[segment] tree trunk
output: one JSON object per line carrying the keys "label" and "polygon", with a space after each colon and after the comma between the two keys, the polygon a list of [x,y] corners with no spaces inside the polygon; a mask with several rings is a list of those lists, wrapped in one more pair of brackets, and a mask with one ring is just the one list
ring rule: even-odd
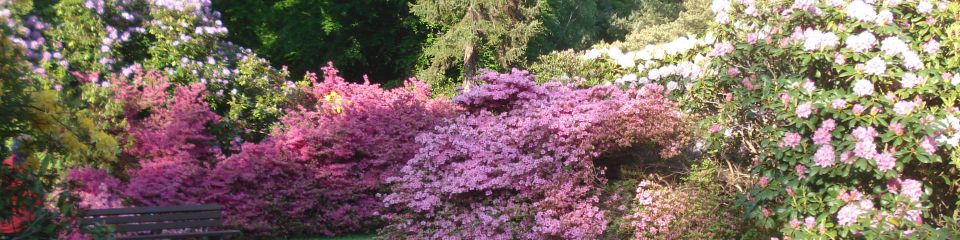
{"label": "tree trunk", "polygon": [[463,72],[463,91],[465,92],[469,91],[472,84],[472,80],[476,73],[478,55],[475,48],[477,42],[475,38],[479,37],[477,30],[474,26],[475,26],[478,20],[478,17],[474,7],[475,2],[471,1],[467,9],[465,18],[469,23],[467,26],[472,28],[472,36],[469,36],[469,41],[464,47]]}
{"label": "tree trunk", "polygon": [[464,78],[463,83],[464,91],[468,91],[472,83],[472,80],[476,73],[477,63],[477,54],[473,43],[469,43],[464,48],[464,57],[463,74]]}

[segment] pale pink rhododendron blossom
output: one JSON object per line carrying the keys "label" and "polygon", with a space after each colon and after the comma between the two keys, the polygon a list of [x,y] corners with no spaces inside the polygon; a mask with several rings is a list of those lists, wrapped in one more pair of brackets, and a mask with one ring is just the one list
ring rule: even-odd
{"label": "pale pink rhododendron blossom", "polygon": [[900,101],[895,104],[894,105],[894,112],[899,115],[905,115],[909,114],[913,111],[916,106],[916,103],[911,101]]}
{"label": "pale pink rhododendron blossom", "polygon": [[891,170],[895,167],[896,163],[896,159],[892,153],[888,151],[883,151],[885,152],[877,154],[872,158],[875,160],[878,170],[882,171],[886,171]]}
{"label": "pale pink rhododendron blossom", "polygon": [[881,51],[883,51],[885,55],[889,56],[893,56],[901,54],[910,51],[909,46],[899,38],[894,36],[884,38],[881,43]]}
{"label": "pale pink rhododendron blossom", "polygon": [[854,154],[853,152],[848,152],[850,151],[840,154],[840,162],[847,164],[852,164],[855,159],[853,158]]}
{"label": "pale pink rhododendron blossom", "polygon": [[923,184],[919,181],[911,179],[901,180],[900,187],[900,193],[914,201],[919,201],[923,194]]}
{"label": "pale pink rhododendron blossom", "polygon": [[865,31],[858,34],[849,36],[845,42],[847,48],[855,52],[864,52],[870,49],[877,43],[877,39],[874,34],[868,31]]}
{"label": "pale pink rhododendron blossom", "polygon": [[847,102],[847,101],[843,99],[836,99],[831,102],[832,109],[833,108],[838,110],[846,108]]}
{"label": "pale pink rhododendron blossom", "polygon": [[812,111],[812,102],[806,102],[802,104],[801,104],[796,108],[795,113],[799,118],[807,118],[811,115]]}
{"label": "pale pink rhododendron blossom", "polygon": [[924,69],[924,65],[922,61],[917,53],[913,51],[906,51],[902,54],[903,60],[903,64],[906,68],[910,70],[915,70],[913,71]]}
{"label": "pale pink rhododendron blossom", "polygon": [[806,178],[806,172],[807,168],[806,166],[801,164],[798,164],[794,166],[798,179],[802,179],[801,180]]}
{"label": "pale pink rhododendron blossom", "polygon": [[838,52],[837,51],[834,55],[834,63],[838,65],[842,65],[846,63],[846,57],[840,53]]}
{"label": "pale pink rhododendron blossom", "polygon": [[816,90],[816,86],[814,82],[808,79],[803,83],[802,88],[805,90],[809,93],[811,93],[815,91]]}
{"label": "pale pink rhododendron blossom", "polygon": [[851,135],[856,141],[854,151],[854,155],[861,158],[868,159],[874,159],[877,154],[876,148],[876,144],[874,143],[874,139],[877,135],[877,133],[873,127],[861,127],[854,128]]}
{"label": "pale pink rhododendron blossom", "polygon": [[818,167],[828,167],[833,166],[835,162],[836,156],[833,146],[829,144],[825,144],[820,147],[817,151],[814,156],[814,161]]}
{"label": "pale pink rhododendron blossom", "polygon": [[904,73],[904,74],[901,79],[900,83],[902,87],[907,88],[912,88],[916,86],[920,83],[920,79],[919,78],[916,74],[912,73]]}
{"label": "pale pink rhododendron blossom", "polygon": [[804,224],[807,229],[811,229],[815,228],[816,224],[816,219],[811,216],[809,216],[804,219]]}
{"label": "pale pink rhododendron blossom", "polygon": [[729,0],[713,0],[709,8],[716,14],[714,20],[719,23],[724,24],[729,23],[729,16],[728,12],[733,9]]}
{"label": "pale pink rhododendron blossom", "polygon": [[865,107],[863,105],[859,104],[854,104],[854,107],[853,105],[852,110],[855,115],[859,115],[863,113],[865,111]]}
{"label": "pale pink rhododendron blossom", "polygon": [[873,58],[866,62],[865,66],[864,73],[876,75],[882,75],[886,72],[887,68],[886,63],[883,59],[878,56]]}
{"label": "pale pink rhododendron blossom", "polygon": [[722,42],[714,45],[714,47],[710,52],[710,56],[723,56],[730,53],[734,51],[734,47],[731,43],[727,42]]}
{"label": "pale pink rhododendron blossom", "polygon": [[834,129],[836,125],[835,120],[831,119],[826,119],[821,125],[814,133],[812,139],[815,145],[820,145],[829,144],[832,138],[831,133]]}
{"label": "pale pink rhododendron blossom", "polygon": [[865,214],[873,210],[873,205],[872,201],[868,200],[862,200],[850,203],[841,208],[837,213],[838,224],[841,226],[847,226],[856,223],[861,215]]}
{"label": "pale pink rhododendron blossom", "polygon": [[893,14],[890,10],[885,9],[883,10],[877,14],[875,21],[876,24],[881,25],[885,25],[890,24],[893,22],[894,18]]}
{"label": "pale pink rhododendron blossom", "polygon": [[763,176],[758,179],[758,183],[757,184],[762,187],[764,187],[768,185],[769,183],[769,179],[765,176]]}
{"label": "pale pink rhododendron blossom", "polygon": [[853,88],[853,92],[858,96],[862,96],[860,97],[872,95],[874,91],[874,87],[873,83],[868,80],[864,79],[859,79],[854,83]]}
{"label": "pale pink rhododendron blossom", "polygon": [[801,135],[797,133],[793,132],[790,132],[786,133],[782,140],[780,144],[780,147],[785,148],[795,147],[799,145],[801,140]]}
{"label": "pale pink rhododendron blossom", "polygon": [[921,141],[920,144],[921,148],[928,154],[932,154],[936,153],[936,144],[934,138],[933,138],[929,136],[925,136]]}
{"label": "pale pink rhododendron blossom", "polygon": [[859,0],[853,0],[852,2],[848,3],[844,10],[846,14],[850,17],[862,22],[872,22],[876,19],[877,15],[875,8],[872,4],[868,4],[863,1]]}
{"label": "pale pink rhododendron blossom", "polygon": [[894,122],[896,123],[892,123],[889,125],[889,129],[899,136],[899,135],[903,135],[903,125],[899,122]]}
{"label": "pale pink rhododendron blossom", "polygon": [[933,9],[934,6],[933,5],[931,1],[927,0],[922,0],[918,3],[916,8],[918,12],[923,13],[930,13]]}
{"label": "pale pink rhododendron blossom", "polygon": [[839,43],[839,39],[835,33],[831,32],[824,32],[819,30],[807,29],[804,34],[804,41],[803,45],[805,50],[809,51],[816,50],[823,50],[832,49],[836,47]]}
{"label": "pale pink rhododendron blossom", "polygon": [[935,39],[930,39],[928,42],[924,43],[923,48],[924,52],[928,54],[937,54],[940,48],[940,42]]}

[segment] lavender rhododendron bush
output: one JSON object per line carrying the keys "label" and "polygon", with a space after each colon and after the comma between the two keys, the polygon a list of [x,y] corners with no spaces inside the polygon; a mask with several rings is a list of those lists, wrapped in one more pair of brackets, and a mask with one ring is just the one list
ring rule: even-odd
{"label": "lavender rhododendron bush", "polygon": [[599,195],[605,181],[594,160],[604,153],[634,144],[648,143],[661,145],[660,155],[667,157],[675,155],[682,143],[681,124],[676,106],[662,96],[664,89],[656,85],[637,90],[623,90],[608,85],[582,89],[556,83],[537,85],[533,76],[524,71],[515,70],[509,73],[487,72],[476,79],[485,83],[455,97],[454,102],[469,112],[453,118],[450,122],[417,137],[420,149],[391,181],[394,185],[385,202],[394,212],[386,216],[392,223],[386,230],[387,236],[426,238],[480,238],[499,239],[522,238],[553,238],[592,239],[602,235],[608,222],[605,209],[600,209]]}

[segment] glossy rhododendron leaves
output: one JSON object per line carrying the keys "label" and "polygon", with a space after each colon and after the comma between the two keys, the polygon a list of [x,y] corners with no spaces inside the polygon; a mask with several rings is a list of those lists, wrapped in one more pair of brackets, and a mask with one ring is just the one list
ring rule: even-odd
{"label": "glossy rhododendron leaves", "polygon": [[623,90],[610,86],[600,86],[584,89],[554,83],[535,85],[533,76],[521,70],[504,74],[488,72],[477,78],[486,83],[455,98],[456,102],[470,111],[431,132],[419,135],[416,140],[421,146],[418,152],[392,181],[395,185],[385,201],[395,212],[387,217],[394,222],[387,231],[398,236],[432,238],[531,238],[538,239],[554,237],[581,239],[595,239],[604,231],[607,221],[599,202],[599,189],[605,182],[592,160],[610,150],[639,143],[654,143],[663,146],[662,156],[676,155],[681,126],[676,106],[662,96],[663,88],[655,85],[639,90]]}

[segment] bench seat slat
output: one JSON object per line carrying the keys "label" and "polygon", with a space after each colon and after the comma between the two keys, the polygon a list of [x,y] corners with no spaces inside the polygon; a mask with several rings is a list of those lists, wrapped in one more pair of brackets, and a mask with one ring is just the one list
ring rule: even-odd
{"label": "bench seat slat", "polygon": [[107,217],[85,218],[80,220],[80,225],[91,225],[96,223],[107,224],[139,223],[159,222],[168,221],[194,220],[199,219],[220,219],[221,215],[220,211],[206,211],[202,212],[171,213],[151,214],[147,214],[132,216],[126,216],[108,215]]}
{"label": "bench seat slat", "polygon": [[199,220],[176,222],[157,223],[143,224],[133,224],[115,225],[116,232],[130,232],[145,231],[169,229],[194,228],[211,227],[218,227],[222,225],[221,220],[217,219],[213,220]]}
{"label": "bench seat slat", "polygon": [[81,214],[85,216],[96,216],[119,215],[135,214],[158,213],[187,212],[210,211],[218,211],[221,209],[219,205],[213,204],[206,205],[195,205],[173,206],[162,206],[148,207],[126,208],[98,209],[85,211]]}
{"label": "bench seat slat", "polygon": [[153,235],[135,236],[119,237],[116,239],[120,240],[133,240],[156,239],[171,239],[194,238],[200,237],[221,236],[236,236],[242,233],[238,230],[225,230],[223,231],[197,232],[193,233],[183,233],[171,234]]}

